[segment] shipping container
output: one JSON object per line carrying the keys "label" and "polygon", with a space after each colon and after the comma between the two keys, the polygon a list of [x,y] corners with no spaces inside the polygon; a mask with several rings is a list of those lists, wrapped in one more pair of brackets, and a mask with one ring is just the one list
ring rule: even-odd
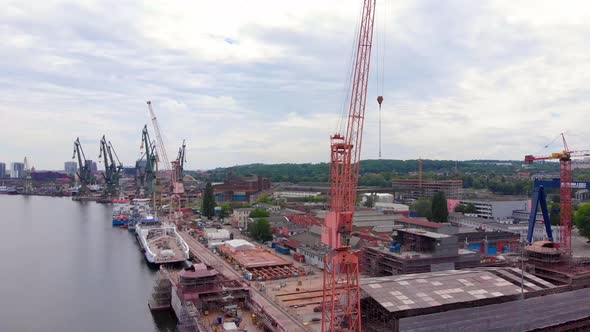
{"label": "shipping container", "polygon": [[497,249],[495,244],[489,244],[487,248],[487,254],[490,255],[496,255],[497,253]]}
{"label": "shipping container", "polygon": [[293,253],[293,258],[297,261],[301,263],[305,263],[305,256],[303,254],[299,253]]}
{"label": "shipping container", "polygon": [[291,254],[289,249],[284,247],[278,246],[275,245],[275,251],[282,254],[287,255]]}
{"label": "shipping container", "polygon": [[480,252],[481,250],[481,244],[477,243],[479,244],[469,244],[467,248],[468,249],[473,251]]}

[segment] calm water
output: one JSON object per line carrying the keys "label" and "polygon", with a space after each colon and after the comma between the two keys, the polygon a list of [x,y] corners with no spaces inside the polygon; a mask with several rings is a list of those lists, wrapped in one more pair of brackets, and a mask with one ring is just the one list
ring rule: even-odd
{"label": "calm water", "polygon": [[67,332],[74,331],[175,331],[175,318],[169,313],[153,316],[146,306],[156,272],[148,267],[132,235],[126,229],[111,228],[111,206],[94,203],[73,202],[68,198],[10,196],[0,195],[0,332],[20,331]]}

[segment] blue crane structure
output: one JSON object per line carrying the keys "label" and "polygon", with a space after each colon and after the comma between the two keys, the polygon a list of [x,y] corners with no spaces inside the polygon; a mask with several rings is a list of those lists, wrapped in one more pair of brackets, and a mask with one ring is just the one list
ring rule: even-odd
{"label": "blue crane structure", "polygon": [[[559,178],[555,178],[551,179],[534,179],[534,189],[532,197],[532,202],[531,211],[529,219],[529,226],[527,236],[527,240],[530,245],[532,243],[537,213],[539,205],[540,205],[546,232],[549,240],[553,242],[553,235],[551,227],[547,202],[547,195],[544,189],[557,189],[561,188],[561,182]],[[573,189],[590,189],[590,182],[579,182],[573,181],[570,183],[563,183]]]}

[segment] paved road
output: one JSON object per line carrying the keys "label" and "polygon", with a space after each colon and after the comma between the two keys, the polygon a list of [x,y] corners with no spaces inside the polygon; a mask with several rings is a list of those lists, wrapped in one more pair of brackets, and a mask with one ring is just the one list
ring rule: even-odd
{"label": "paved road", "polygon": [[572,252],[574,257],[590,257],[590,244],[587,243],[588,239],[579,235],[579,233],[578,229],[573,229],[572,232]]}

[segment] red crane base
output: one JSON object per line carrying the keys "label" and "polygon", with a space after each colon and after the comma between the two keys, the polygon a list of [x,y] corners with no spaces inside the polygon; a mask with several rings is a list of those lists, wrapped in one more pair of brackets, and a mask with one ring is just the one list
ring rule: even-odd
{"label": "red crane base", "polygon": [[572,222],[573,213],[572,200],[572,189],[571,185],[572,181],[572,174],[571,159],[568,158],[560,160],[560,223],[561,227],[560,238],[560,248],[566,256],[571,255],[571,244]]}
{"label": "red crane base", "polygon": [[361,331],[359,268],[359,259],[358,255],[349,251],[349,247],[340,247],[326,254],[324,258],[324,273],[323,290],[322,313],[322,332]]}

